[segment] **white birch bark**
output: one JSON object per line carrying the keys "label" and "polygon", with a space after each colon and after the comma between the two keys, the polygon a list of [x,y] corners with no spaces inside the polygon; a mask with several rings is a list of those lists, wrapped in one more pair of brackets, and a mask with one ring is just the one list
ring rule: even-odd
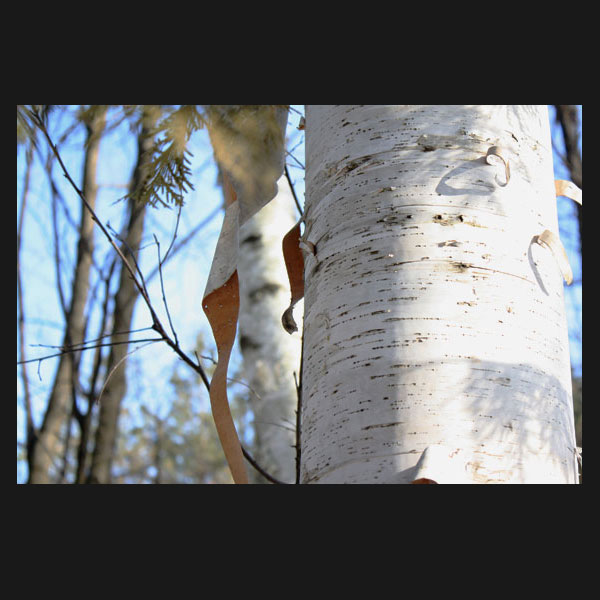
{"label": "white birch bark", "polygon": [[[306,106],[306,241],[316,244],[316,255],[305,254],[305,296],[301,482],[306,483],[408,483],[418,478],[451,483],[576,483],[577,475],[568,340],[561,273],[552,252],[534,242],[545,229],[558,233],[549,123],[546,106],[502,105],[426,105],[324,106]],[[499,146],[511,163],[508,185],[504,168],[486,164],[488,147]]]}
{"label": "white birch bark", "polygon": [[[253,448],[255,459],[268,473],[280,480],[290,483],[295,482],[295,431],[297,399],[294,372],[299,375],[301,347],[301,335],[290,336],[281,326],[281,316],[289,303],[288,279],[282,254],[282,238],[295,225],[294,200],[287,180],[284,175],[278,182],[278,192],[275,198],[240,228],[239,239],[238,273],[240,286],[239,342],[242,353],[245,378],[251,389],[248,397],[254,417],[253,422],[255,437]],[[266,482],[261,476],[251,472],[255,482]]]}

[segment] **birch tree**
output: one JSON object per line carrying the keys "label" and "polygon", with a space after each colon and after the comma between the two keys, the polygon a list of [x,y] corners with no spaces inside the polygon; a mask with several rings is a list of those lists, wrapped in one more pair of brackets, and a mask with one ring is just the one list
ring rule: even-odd
{"label": "birch tree", "polygon": [[577,483],[577,470],[567,329],[562,280],[569,277],[560,248],[547,106],[513,105],[307,105],[306,110],[306,185],[304,245],[305,290],[301,483]]}
{"label": "birch tree", "polygon": [[[299,374],[301,347],[301,336],[290,337],[282,327],[280,317],[289,300],[289,292],[286,285],[287,278],[281,250],[281,241],[286,232],[294,226],[294,201],[288,180],[283,175],[278,182],[278,192],[275,198],[240,228],[239,280],[240,286],[240,312],[238,337],[243,358],[245,377],[250,387],[248,398],[254,417],[254,457],[260,465],[274,477],[285,482],[293,482],[295,478],[295,437],[297,394],[294,373]],[[253,473],[254,481],[261,482],[260,475]]]}

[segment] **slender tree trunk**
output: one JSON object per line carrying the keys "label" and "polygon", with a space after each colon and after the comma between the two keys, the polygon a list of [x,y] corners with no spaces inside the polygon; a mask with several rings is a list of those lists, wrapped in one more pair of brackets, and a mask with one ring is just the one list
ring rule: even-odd
{"label": "slender tree trunk", "polygon": [[[572,181],[582,190],[582,158],[579,148],[580,137],[579,134],[580,124],[576,105],[555,105],[556,113],[556,118],[562,129],[565,147],[565,162],[570,174]],[[583,230],[583,224],[582,205],[575,204],[577,212],[578,220],[580,241],[579,245],[581,253],[582,248]]]}
{"label": "slender tree trunk", "polygon": [[[29,143],[25,153],[25,169],[23,187],[17,230],[17,305],[18,309],[17,316],[19,348],[19,360],[23,362],[20,366],[21,377],[23,389],[24,404],[26,419],[26,440],[27,458],[30,462],[33,456],[32,449],[37,433],[34,426],[29,385],[25,353],[25,317],[20,262],[20,253],[25,213],[28,198],[34,143]],[[31,471],[31,461],[28,467]]]}
{"label": "slender tree trunk", "polygon": [[[315,244],[315,254],[305,254],[305,297],[301,482],[306,483],[402,483],[434,481],[440,483],[577,483],[577,475],[568,341],[561,273],[551,251],[535,242],[545,229],[558,233],[547,106],[497,105],[385,105],[377,106],[306,106],[306,241]],[[488,165],[486,154],[495,145],[511,167]]]}
{"label": "slender tree trunk", "polygon": [[[87,383],[87,392],[85,399],[87,403],[85,412],[75,411],[75,417],[79,426],[79,438],[76,452],[77,462],[75,477],[75,484],[84,484],[87,479],[88,470],[90,458],[89,443],[93,433],[92,422],[97,395],[99,391],[97,387],[100,378],[103,365],[103,358],[102,346],[95,349],[91,375]],[[104,281],[105,295],[101,309],[101,316],[96,339],[103,337],[107,331],[108,319],[113,317],[109,312],[109,302],[113,299],[110,291],[111,283],[117,263],[120,259],[115,255]]]}
{"label": "slender tree trunk", "polygon": [[[77,375],[75,368],[76,362],[74,353],[67,352],[61,356],[42,425],[31,447],[29,483],[52,483],[56,474],[52,474],[52,465],[61,456],[63,443],[61,438],[64,426],[69,424],[73,399],[72,394],[75,379]],[[81,202],[81,214],[80,231],[70,305],[66,321],[63,343],[64,347],[82,342],[84,338],[85,328],[85,309],[89,287],[89,274],[92,261],[94,241],[93,230],[94,225],[91,216]],[[97,194],[96,172],[101,135],[104,129],[106,116],[106,107],[100,106],[86,125],[87,137],[82,190],[89,204],[94,208]]]}
{"label": "slender tree trunk", "polygon": [[[299,376],[301,341],[300,335],[291,336],[281,327],[281,315],[290,303],[287,276],[281,250],[282,237],[295,225],[294,200],[285,175],[278,182],[279,192],[273,200],[241,227],[238,266],[240,293],[239,337],[245,377],[250,387],[249,401],[254,417],[254,457],[265,470],[277,479],[292,483],[295,477],[295,414],[297,399],[294,371]],[[253,483],[266,482],[263,478],[253,471]]]}
{"label": "slender tree trunk", "polygon": [[[126,369],[126,359],[128,351],[128,344],[122,343],[128,339],[131,326],[135,304],[138,297],[138,290],[126,269],[121,265],[119,288],[115,298],[112,342],[118,344],[111,347],[107,368],[107,381],[101,396],[99,417],[88,483],[110,483],[111,470],[118,430],[118,420],[121,404],[127,390]],[[130,262],[137,261],[138,254],[143,232],[146,205],[131,198],[128,200],[129,220],[124,238],[123,252]],[[153,142],[151,132],[157,115],[151,110],[145,117],[138,140],[138,157],[133,177],[131,191],[135,190],[145,176],[145,170],[148,163]]]}

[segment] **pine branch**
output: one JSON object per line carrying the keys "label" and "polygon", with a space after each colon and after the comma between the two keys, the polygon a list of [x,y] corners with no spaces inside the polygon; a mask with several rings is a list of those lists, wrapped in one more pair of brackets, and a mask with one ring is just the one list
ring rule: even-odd
{"label": "pine branch", "polygon": [[152,152],[152,157],[146,169],[145,176],[136,190],[128,196],[137,200],[155,206],[159,204],[166,206],[174,204],[180,207],[184,202],[184,195],[195,188],[191,181],[192,172],[189,165],[191,153],[187,148],[187,144],[192,134],[204,126],[204,121],[202,116],[195,105],[183,105],[166,116],[157,126],[152,133],[156,137]]}

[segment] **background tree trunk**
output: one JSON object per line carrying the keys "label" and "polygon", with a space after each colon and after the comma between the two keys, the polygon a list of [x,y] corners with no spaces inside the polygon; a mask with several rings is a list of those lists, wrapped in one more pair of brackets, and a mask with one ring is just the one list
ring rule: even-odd
{"label": "background tree trunk", "polygon": [[[138,295],[138,290],[126,269],[121,264],[121,270],[119,288],[115,298],[112,343],[120,343],[111,347],[107,368],[107,381],[100,399],[100,412],[88,482],[93,483],[110,483],[111,469],[115,448],[120,407],[127,390],[126,367],[127,362],[128,344],[122,343],[128,339],[135,305]],[[123,251],[126,257],[132,262],[137,259],[143,232],[147,205],[128,198],[129,220],[124,238]],[[131,192],[135,191],[144,179],[146,166],[149,162],[153,144],[152,129],[157,117],[155,111],[150,110],[145,113],[140,134],[138,138],[138,157],[132,181]]]}
{"label": "background tree trunk", "polygon": [[[301,344],[301,335],[290,336],[281,326],[281,316],[289,304],[289,292],[281,246],[283,237],[295,224],[294,200],[287,180],[284,175],[278,182],[279,192],[272,201],[241,227],[238,266],[240,297],[239,336],[245,379],[251,389],[248,396],[254,418],[253,422],[255,437],[253,448],[255,458],[262,468],[277,479],[291,483],[295,481],[295,414],[297,399],[294,372],[299,375]],[[266,481],[254,469],[251,474],[255,483]]]}
{"label": "background tree trunk", "polygon": [[[554,105],[556,110],[556,118],[561,127],[563,135],[565,148],[565,163],[569,171],[572,181],[582,190],[582,157],[579,148],[580,138],[579,134],[580,124],[576,105]],[[579,246],[580,252],[582,251],[583,225],[582,205],[576,203],[575,206],[577,211],[580,241]]]}
{"label": "background tree trunk", "polygon": [[[77,374],[75,353],[68,352],[61,355],[54,382],[41,428],[31,444],[29,459],[29,483],[54,483],[55,475],[52,471],[52,465],[62,454],[62,431],[64,426],[69,424],[74,391],[76,387]],[[90,215],[81,202],[81,219],[75,271],[73,278],[70,306],[66,319],[63,347],[83,342],[85,333],[85,309],[88,297],[90,268],[92,263],[94,240],[93,230],[94,224]],[[107,106],[98,106],[86,123],[87,135],[86,149],[84,162],[82,191],[89,204],[94,208],[97,194],[96,173],[101,135],[105,126]]]}
{"label": "background tree trunk", "polygon": [[[306,227],[304,239],[316,245],[315,255],[306,254],[302,434],[302,483],[408,483],[417,478],[453,483],[576,483],[577,476],[568,342],[561,273],[551,252],[534,241],[546,229],[558,234],[558,227],[547,106],[497,105],[439,105],[321,106],[306,106]],[[486,152],[495,145],[510,162],[510,179],[506,185],[507,170],[486,163]]]}
{"label": "background tree trunk", "polygon": [[[34,144],[29,142],[25,155],[25,171],[23,189],[18,213],[17,236],[17,312],[19,360],[25,362],[25,322],[24,293],[21,274],[21,245],[23,233],[23,227],[29,191],[30,178]],[[23,388],[24,407],[26,418],[26,432],[25,443],[26,457],[30,462],[33,457],[33,447],[37,434],[34,424],[32,412],[31,399],[27,369],[27,365],[23,362],[20,366],[21,379]]]}

